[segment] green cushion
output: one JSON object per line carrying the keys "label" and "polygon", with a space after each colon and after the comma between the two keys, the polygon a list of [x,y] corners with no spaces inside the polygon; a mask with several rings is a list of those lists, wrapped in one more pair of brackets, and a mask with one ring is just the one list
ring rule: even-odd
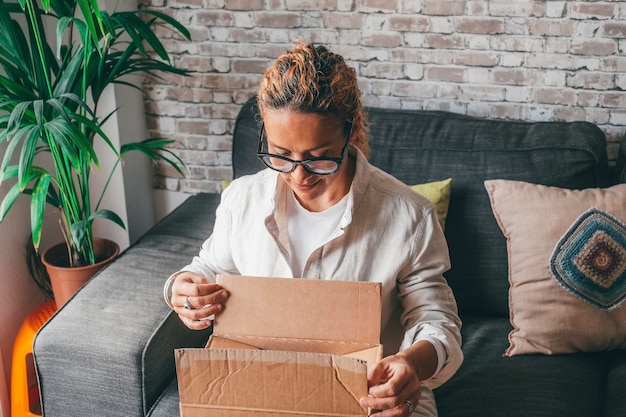
{"label": "green cushion", "polygon": [[442,229],[445,229],[445,223],[448,211],[450,196],[450,192],[452,179],[450,178],[443,180],[410,186],[414,191],[424,196],[434,204],[437,211],[437,215]]}

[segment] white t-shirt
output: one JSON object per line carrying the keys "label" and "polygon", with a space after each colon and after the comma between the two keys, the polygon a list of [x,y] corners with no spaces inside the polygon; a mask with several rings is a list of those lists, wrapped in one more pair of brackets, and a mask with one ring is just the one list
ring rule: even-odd
{"label": "white t-shirt", "polygon": [[294,277],[301,277],[304,268],[307,260],[313,251],[328,241],[339,225],[347,206],[347,194],[337,203],[331,207],[321,212],[311,212],[304,208],[297,200],[293,192],[290,191],[287,205],[288,215],[288,232],[292,253],[290,264]]}

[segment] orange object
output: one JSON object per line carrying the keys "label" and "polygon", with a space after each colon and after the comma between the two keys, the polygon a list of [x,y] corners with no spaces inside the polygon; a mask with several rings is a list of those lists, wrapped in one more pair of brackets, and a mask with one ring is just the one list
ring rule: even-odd
{"label": "orange object", "polygon": [[26,317],[18,333],[14,343],[11,382],[11,417],[29,417],[42,415],[39,388],[32,354],[34,337],[38,331],[49,318],[54,314],[57,309],[55,301],[48,301],[40,306]]}

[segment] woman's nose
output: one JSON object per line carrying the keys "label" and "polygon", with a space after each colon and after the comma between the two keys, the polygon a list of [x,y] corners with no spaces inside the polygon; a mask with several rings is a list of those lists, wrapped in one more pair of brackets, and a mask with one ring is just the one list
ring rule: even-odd
{"label": "woman's nose", "polygon": [[296,166],[296,168],[291,172],[291,176],[295,179],[298,180],[306,178],[311,175],[313,175],[308,171],[307,171],[303,165],[300,164]]}

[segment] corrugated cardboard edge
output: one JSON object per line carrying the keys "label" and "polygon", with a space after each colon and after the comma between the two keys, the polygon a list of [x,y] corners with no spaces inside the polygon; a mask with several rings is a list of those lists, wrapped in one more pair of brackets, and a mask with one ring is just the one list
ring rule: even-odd
{"label": "corrugated cardboard edge", "polygon": [[[367,394],[367,369],[364,361],[337,355],[317,354],[313,353],[230,349],[177,349],[175,353],[177,373],[180,390],[181,414],[186,417],[215,416],[257,416],[261,415],[286,416],[366,416],[368,412],[359,405],[359,398]],[[265,393],[274,392],[279,388],[282,395],[268,397]]]}
{"label": "corrugated cardboard edge", "polygon": [[[382,359],[383,349],[381,344],[364,348],[360,347],[357,349],[346,352],[342,347],[341,353],[333,352],[336,346],[330,345],[325,349],[320,345],[317,346],[318,350],[307,350],[305,345],[298,345],[296,341],[288,341],[291,343],[277,344],[277,348],[272,350],[290,351],[340,355],[364,361],[370,365]],[[241,343],[239,341],[217,336],[212,336],[207,343],[206,348],[215,349],[233,349],[264,350],[255,344],[253,339],[248,339],[249,343]]]}

